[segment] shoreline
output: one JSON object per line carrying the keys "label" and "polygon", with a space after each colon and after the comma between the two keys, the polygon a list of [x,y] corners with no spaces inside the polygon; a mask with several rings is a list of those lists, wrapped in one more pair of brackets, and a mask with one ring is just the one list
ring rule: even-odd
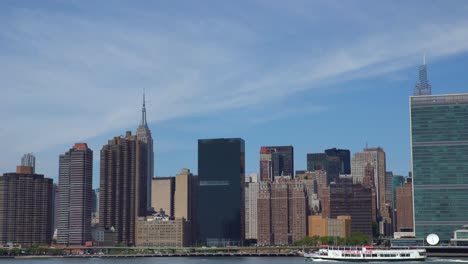
{"label": "shoreline", "polygon": [[[115,254],[101,255],[96,254],[94,255],[38,255],[16,256],[4,256],[0,257],[0,259],[37,259],[60,258],[147,258],[151,257],[156,258],[175,257],[179,257],[183,258],[188,257],[208,257],[212,258],[219,257],[265,257],[304,257],[297,254],[289,253],[268,254],[262,253],[263,254],[247,253],[234,253],[230,254],[123,254],[119,255]],[[468,253],[433,253],[426,256],[429,258],[435,257],[442,258],[468,258]]]}

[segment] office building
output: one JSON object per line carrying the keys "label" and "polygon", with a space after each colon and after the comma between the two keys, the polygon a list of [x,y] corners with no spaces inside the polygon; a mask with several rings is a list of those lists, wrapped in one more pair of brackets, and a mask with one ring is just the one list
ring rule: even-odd
{"label": "office building", "polygon": [[413,204],[412,185],[411,181],[407,181],[400,187],[396,187],[396,195],[397,195],[396,199],[398,208],[397,207],[396,231],[398,232],[409,231],[407,230],[413,231],[414,227],[413,226]]}
{"label": "office building", "polygon": [[175,203],[174,208],[174,218],[177,219],[181,218],[185,220],[188,234],[189,244],[191,244],[196,241],[197,233],[197,210],[196,205],[198,181],[198,177],[192,174],[189,169],[183,168],[180,173],[176,175],[175,180],[175,190],[174,199]]}
{"label": "office building", "polygon": [[152,200],[151,205],[152,203],[153,208],[156,212],[161,210],[165,211],[168,216],[174,216],[174,204],[175,182],[175,177],[154,177],[152,180]]}
{"label": "office building", "polygon": [[393,172],[386,172],[385,179],[385,195],[386,203],[388,207],[393,208],[393,176],[394,178]]}
{"label": "office building", "polygon": [[92,227],[93,227],[99,224],[99,203],[100,189],[98,188],[93,190],[93,194],[92,211],[91,223]]}
{"label": "office building", "polygon": [[153,140],[152,135],[147,123],[146,113],[146,109],[145,94],[143,94],[143,98],[142,113],[141,120],[136,132],[136,139],[146,144],[146,156],[145,160],[147,161],[146,170],[146,183],[141,186],[146,188],[147,198],[146,205],[147,206],[146,211],[150,212],[154,206],[151,205],[152,199],[152,179],[154,176],[154,161]]}
{"label": "office building", "polygon": [[246,183],[245,190],[245,228],[246,232],[245,237],[247,239],[257,239],[257,204],[259,192],[259,183],[255,182]]}
{"label": "office building", "polygon": [[136,136],[132,135],[130,131],[127,131],[125,136],[115,137],[102,147],[101,151],[100,170],[100,202],[99,223],[100,227],[108,228],[114,227],[116,232],[115,237],[117,243],[129,245],[135,245],[135,234],[136,216],[147,216],[147,197],[148,195],[146,186],[147,182],[147,152],[145,143],[138,140]]}
{"label": "office building", "polygon": [[59,158],[58,211],[58,224],[57,222],[58,236],[57,243],[65,245],[85,245],[91,238],[92,197],[93,197],[92,183],[93,161],[93,151],[88,147],[86,143],[76,143],[71,149],[63,154]]}
{"label": "office building", "polygon": [[308,218],[308,236],[311,237],[315,236],[326,237],[326,236],[333,237],[337,237],[346,238],[351,236],[351,225],[352,221],[351,216],[338,216],[335,218],[324,218],[320,215],[309,215]]}
{"label": "office building", "polygon": [[[0,179],[0,244],[3,245],[9,242],[19,244],[23,247],[29,247],[34,244],[50,244],[52,239],[53,231],[53,179],[45,178],[42,174],[24,173],[20,171],[25,171],[24,167],[18,165],[17,173],[5,173]],[[33,172],[30,166],[28,171]]]}
{"label": "office building", "polygon": [[269,245],[273,244],[273,241],[271,225],[271,185],[269,182],[261,181],[259,184],[259,190],[257,202],[257,245]]}
{"label": "office building", "polygon": [[388,209],[386,205],[386,194],[387,190],[386,185],[386,160],[385,153],[383,149],[379,147],[375,148],[365,148],[363,152],[358,152],[354,154],[351,167],[352,171],[353,181],[355,183],[362,183],[365,171],[366,166],[370,163],[374,168],[374,177],[378,211],[380,216],[382,216],[383,220],[388,223],[391,223],[391,218]]}
{"label": "office building", "polygon": [[192,199],[193,195],[192,190],[194,189],[193,182],[194,175],[190,171],[189,169],[183,168],[180,173],[176,175],[175,180],[175,212],[174,216],[177,220],[177,218],[183,218],[187,220],[193,220],[193,216],[192,214],[194,205]]}
{"label": "office building", "polygon": [[114,247],[115,245],[115,228],[113,227],[104,228],[100,227],[93,227],[91,231],[93,246],[102,247]]}
{"label": "office building", "polygon": [[332,148],[332,149],[328,149],[323,153],[311,153],[307,154],[307,165],[308,171],[312,171],[323,170],[327,172],[327,183],[338,181],[340,174],[351,174],[350,150]]}
{"label": "office building", "polygon": [[351,229],[352,232],[359,232],[372,238],[372,193],[371,189],[366,188],[359,184],[352,184],[352,181],[343,181],[339,183],[331,183],[325,191],[323,202],[324,202],[322,216],[325,218],[335,218],[341,215],[350,215],[352,220]]}
{"label": "office building", "polygon": [[418,96],[410,97],[411,137],[413,183],[415,230],[417,238],[423,238],[432,232],[440,237],[441,243],[448,242],[453,234],[454,230],[458,229],[468,223],[468,164],[468,94],[456,94],[450,95]]}
{"label": "office building", "polygon": [[274,178],[278,176],[287,176],[294,177],[294,161],[293,146],[263,146],[260,150],[260,181],[274,181]]}
{"label": "office building", "polygon": [[186,219],[182,218],[172,219],[166,215],[165,216],[163,210],[151,216],[141,217],[138,218],[136,232],[136,246],[143,247],[185,247],[189,246],[189,232]]}
{"label": "office building", "polygon": [[307,199],[305,186],[302,182],[292,181],[288,183],[288,201],[289,211],[288,215],[289,217],[288,221],[289,225],[289,235],[288,240],[289,244],[302,239],[307,236]]}
{"label": "office building", "polygon": [[325,150],[325,152],[327,159],[327,164],[326,169],[330,182],[338,180],[340,174],[351,174],[350,151],[345,149],[339,149],[334,148]]}
{"label": "office building", "polygon": [[286,180],[283,180],[272,183],[261,182],[259,186],[259,192],[257,202],[257,243],[261,245],[286,245],[291,244],[303,238],[307,235],[307,201],[306,190],[303,183],[299,181]]}
{"label": "office building", "polygon": [[214,246],[241,245],[244,239],[245,232],[244,207],[245,159],[245,145],[244,140],[237,138],[223,138],[219,139],[202,139],[198,141],[198,174],[199,180],[197,208],[198,210],[198,238],[199,244],[205,244],[209,246]]}

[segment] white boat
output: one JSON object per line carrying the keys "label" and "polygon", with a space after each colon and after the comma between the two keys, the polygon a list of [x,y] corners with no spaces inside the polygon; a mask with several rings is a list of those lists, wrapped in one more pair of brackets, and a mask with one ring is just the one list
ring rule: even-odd
{"label": "white boat", "polygon": [[305,253],[304,255],[305,259],[318,260],[353,261],[365,262],[376,261],[424,261],[426,258],[426,249],[397,248],[374,248],[371,246],[356,247],[342,246],[322,246],[318,251],[310,253]]}

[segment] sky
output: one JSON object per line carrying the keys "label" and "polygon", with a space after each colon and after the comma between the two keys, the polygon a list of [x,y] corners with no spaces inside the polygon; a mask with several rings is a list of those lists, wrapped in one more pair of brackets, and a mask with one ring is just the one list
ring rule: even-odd
{"label": "sky", "polygon": [[405,176],[411,168],[409,118],[409,98],[418,79],[418,68],[425,52],[433,94],[464,93],[468,91],[466,67],[468,59],[468,1],[335,1],[331,0],[255,1],[72,1],[0,1],[0,136],[3,140],[0,155],[0,173],[12,172],[24,153],[33,152],[36,157],[36,171],[57,180],[59,155],[71,148],[75,142],[86,142],[94,152],[93,186],[99,186],[99,151],[110,138],[124,134],[128,130],[135,132],[141,117],[142,92],[146,91],[148,121],[154,140],[156,177],[176,175],[184,167],[197,174],[197,139],[239,137],[245,139],[246,159],[246,173],[259,172],[259,146],[294,145],[295,169],[306,169],[306,153],[320,152],[333,147],[349,149],[353,154],[367,146],[380,146],[386,151],[387,170]]}

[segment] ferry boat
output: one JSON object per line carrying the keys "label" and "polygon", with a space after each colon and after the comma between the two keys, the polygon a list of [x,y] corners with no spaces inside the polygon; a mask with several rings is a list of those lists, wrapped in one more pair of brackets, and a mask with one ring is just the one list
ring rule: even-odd
{"label": "ferry boat", "polygon": [[424,261],[426,258],[426,249],[397,248],[374,248],[371,246],[356,247],[342,246],[322,246],[317,252],[309,253],[304,253],[304,258],[312,260],[323,260],[346,261],[366,262],[375,261]]}

